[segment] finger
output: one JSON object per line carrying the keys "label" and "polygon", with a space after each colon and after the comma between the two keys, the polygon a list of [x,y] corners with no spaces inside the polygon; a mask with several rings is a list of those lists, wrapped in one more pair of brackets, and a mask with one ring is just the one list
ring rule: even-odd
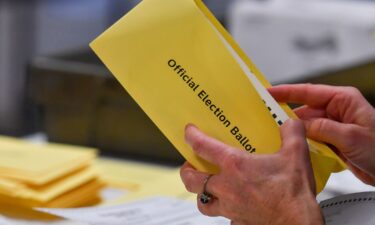
{"label": "finger", "polygon": [[280,152],[284,154],[293,155],[295,155],[298,159],[302,159],[305,162],[310,162],[308,147],[306,140],[305,128],[303,122],[298,120],[289,120],[281,126],[281,130],[282,146]]}
{"label": "finger", "polygon": [[293,85],[281,85],[272,87],[268,89],[270,93],[277,101],[282,102],[294,103],[305,104],[314,107],[325,107],[334,96],[336,94],[341,91],[342,87],[335,87],[324,85],[300,84],[295,84]]}
{"label": "finger", "polygon": [[229,156],[236,154],[240,152],[221,142],[217,140],[206,135],[193,125],[187,125],[185,131],[185,138],[187,142],[193,149],[197,155],[211,163],[220,167],[222,167],[223,163],[223,159]]}
{"label": "finger", "polygon": [[326,112],[324,109],[313,108],[308,106],[302,106],[300,107],[294,110],[294,111],[298,117],[299,118],[303,120],[308,120],[314,118],[325,118],[327,117]]}
{"label": "finger", "polygon": [[192,167],[189,163],[185,163],[181,168],[180,171],[180,175],[183,182],[185,186],[186,190],[192,193],[201,193],[203,192],[203,188],[204,182],[208,175],[208,174],[203,173],[198,171]]}
{"label": "finger", "polygon": [[312,139],[322,142],[325,142],[331,144],[341,151],[345,154],[345,150],[354,148],[354,143],[358,142],[359,138],[358,135],[362,132],[358,126],[353,124],[346,124],[340,123],[332,120],[321,118],[313,119],[305,121],[304,122],[306,128],[307,136]]}
{"label": "finger", "polygon": [[204,215],[212,217],[216,217],[221,215],[219,207],[218,199],[212,199],[211,202],[207,203],[208,204],[203,204],[201,203],[199,197],[200,197],[198,194],[197,199],[197,206],[200,212]]}

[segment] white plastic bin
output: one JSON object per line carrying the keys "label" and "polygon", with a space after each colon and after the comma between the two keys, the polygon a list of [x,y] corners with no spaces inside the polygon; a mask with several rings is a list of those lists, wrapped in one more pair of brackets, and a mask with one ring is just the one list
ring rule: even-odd
{"label": "white plastic bin", "polygon": [[230,10],[229,25],[231,32],[240,45],[265,75],[273,83],[280,83],[303,79],[323,71],[335,70],[375,58],[375,2],[361,1],[315,0],[272,0],[268,1],[237,1]]}

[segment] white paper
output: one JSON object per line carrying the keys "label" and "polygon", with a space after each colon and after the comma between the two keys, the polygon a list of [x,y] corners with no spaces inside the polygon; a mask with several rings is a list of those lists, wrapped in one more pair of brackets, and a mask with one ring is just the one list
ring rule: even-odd
{"label": "white paper", "polygon": [[9,221],[4,217],[0,215],[0,225],[15,225],[15,224]]}
{"label": "white paper", "polygon": [[340,196],[335,198],[324,201],[320,203],[325,219],[327,225],[375,225],[375,192],[361,192],[363,193],[358,193]]}
{"label": "white paper", "polygon": [[115,206],[105,207],[93,207],[73,209],[49,209],[41,208],[37,210],[68,219],[88,223],[94,225],[203,225],[226,225],[230,224],[230,221],[221,217],[214,217],[216,218],[207,217],[201,214],[194,203],[177,199],[165,197],[154,197],[138,201]]}
{"label": "white paper", "polygon": [[[56,215],[71,220],[88,223],[94,225],[173,225],[229,225],[230,221],[221,217],[217,217],[213,218],[204,216],[198,211],[194,203],[172,198],[164,197],[154,197],[138,201],[110,207],[94,207],[74,209],[38,209],[40,211]],[[375,192],[363,192],[354,194],[346,195],[341,196],[321,202],[320,205],[326,221],[326,225],[375,225]]]}

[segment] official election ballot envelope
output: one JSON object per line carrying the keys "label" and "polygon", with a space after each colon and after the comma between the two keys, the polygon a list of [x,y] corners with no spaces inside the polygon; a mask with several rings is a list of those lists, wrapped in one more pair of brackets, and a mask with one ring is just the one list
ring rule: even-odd
{"label": "official election ballot envelope", "polygon": [[[246,151],[250,154],[267,154],[277,152],[281,145],[281,140],[278,126],[294,115],[286,105],[279,105],[266,90],[270,85],[237,45],[231,37],[200,0],[145,0],[100,36],[91,44],[92,48],[130,94],[182,155],[197,169],[211,173],[217,173],[219,169],[196,156],[184,140],[184,127],[191,122],[209,135],[230,145]],[[337,156],[326,146],[310,140],[310,150],[318,191],[322,190],[331,172],[341,171],[344,167]],[[149,137],[145,136],[144,141]]]}

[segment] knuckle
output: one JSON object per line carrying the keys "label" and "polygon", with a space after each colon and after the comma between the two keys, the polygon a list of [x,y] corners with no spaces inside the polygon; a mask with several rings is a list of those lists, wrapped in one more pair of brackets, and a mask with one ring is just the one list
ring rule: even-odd
{"label": "knuckle", "polygon": [[335,101],[339,104],[347,103],[354,99],[357,99],[362,96],[362,93],[357,88],[353,87],[342,87],[338,92],[336,96],[335,97]]}
{"label": "knuckle", "polygon": [[327,130],[327,129],[329,126],[328,120],[320,119],[316,119],[316,121],[315,119],[311,125],[312,130],[319,131]]}
{"label": "knuckle", "polygon": [[348,126],[350,127],[347,127],[345,132],[344,135],[343,142],[346,148],[349,149],[354,149],[358,143],[360,139],[361,138],[357,128],[353,126]]}
{"label": "knuckle", "polygon": [[300,137],[293,137],[288,141],[288,145],[287,147],[295,149],[302,149],[306,148],[306,140]]}
{"label": "knuckle", "polygon": [[355,128],[357,127],[352,126],[348,126],[347,128],[346,126],[345,137],[346,139],[350,139],[348,138],[352,139],[356,137],[358,133],[357,129]]}
{"label": "knuckle", "polygon": [[345,91],[347,94],[348,95],[352,97],[356,97],[357,96],[362,95],[358,88],[354,87],[345,87]]}

